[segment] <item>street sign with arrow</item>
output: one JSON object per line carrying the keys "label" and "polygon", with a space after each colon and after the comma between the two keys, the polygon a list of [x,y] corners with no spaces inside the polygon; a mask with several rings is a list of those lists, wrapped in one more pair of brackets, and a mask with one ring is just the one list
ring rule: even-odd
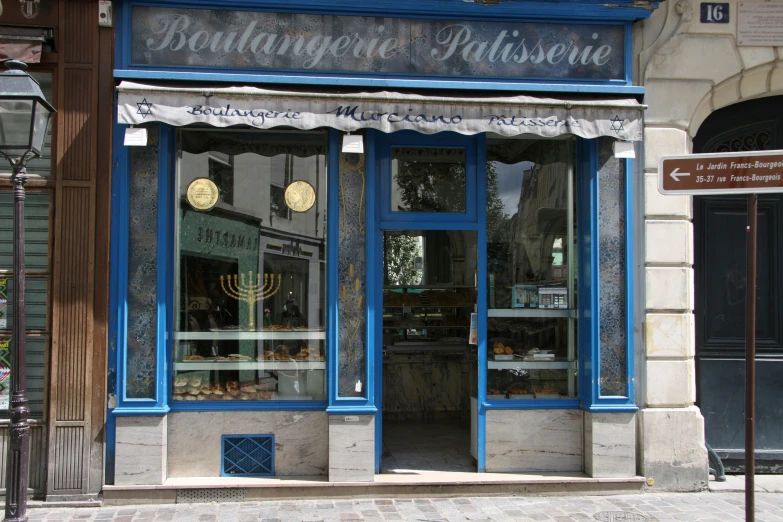
{"label": "street sign with arrow", "polygon": [[699,154],[663,157],[659,164],[659,191],[664,194],[690,194],[695,195],[718,194],[741,194],[775,192],[783,192],[783,150],[735,153]]}

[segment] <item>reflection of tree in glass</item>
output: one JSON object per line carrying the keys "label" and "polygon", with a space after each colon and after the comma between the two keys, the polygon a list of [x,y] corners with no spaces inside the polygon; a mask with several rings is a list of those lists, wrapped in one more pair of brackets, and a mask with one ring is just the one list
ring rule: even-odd
{"label": "reflection of tree in glass", "polygon": [[394,285],[412,285],[419,284],[421,280],[422,271],[415,268],[415,258],[421,254],[418,240],[415,236],[401,235],[394,236],[386,235],[384,242],[384,249],[386,273],[386,279],[385,284]]}
{"label": "reflection of tree in glass", "polygon": [[397,211],[442,212],[465,212],[465,166],[463,162],[435,162],[415,160],[400,160],[395,177],[395,181],[403,204],[398,206]]}

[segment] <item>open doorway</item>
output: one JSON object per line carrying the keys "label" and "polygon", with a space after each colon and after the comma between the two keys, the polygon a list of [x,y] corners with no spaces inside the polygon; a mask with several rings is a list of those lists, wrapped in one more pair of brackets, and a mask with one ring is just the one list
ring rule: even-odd
{"label": "open doorway", "polygon": [[386,230],[383,234],[384,289],[383,294],[383,382],[381,473],[410,473],[434,471],[463,472],[477,471],[475,460],[471,453],[471,399],[477,392],[477,348],[469,343],[471,315],[475,310],[477,291],[477,231],[439,230]]}

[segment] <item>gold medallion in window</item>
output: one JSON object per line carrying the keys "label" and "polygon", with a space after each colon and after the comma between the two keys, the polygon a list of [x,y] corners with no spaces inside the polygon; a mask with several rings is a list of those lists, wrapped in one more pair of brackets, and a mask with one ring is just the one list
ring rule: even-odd
{"label": "gold medallion in window", "polygon": [[316,198],[316,194],[313,186],[306,182],[301,181],[295,181],[289,184],[285,191],[285,201],[287,206],[294,212],[306,212],[314,205]]}
{"label": "gold medallion in window", "polygon": [[187,199],[189,203],[194,209],[204,211],[209,210],[215,206],[219,198],[219,190],[216,184],[211,180],[207,178],[197,178],[190,183],[187,189]]}

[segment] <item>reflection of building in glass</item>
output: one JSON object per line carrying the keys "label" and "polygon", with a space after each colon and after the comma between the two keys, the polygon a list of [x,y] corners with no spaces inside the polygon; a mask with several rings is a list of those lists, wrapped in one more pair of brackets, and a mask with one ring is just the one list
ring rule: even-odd
{"label": "reflection of building in glass", "polygon": [[[219,133],[204,131],[182,132],[182,156],[180,160],[180,187],[184,190],[194,178],[209,177],[221,190],[220,202],[208,213],[193,211],[184,200],[180,207],[181,282],[182,298],[189,301],[181,304],[193,310],[191,303],[196,302],[226,311],[236,307],[226,302],[227,297],[220,287],[217,276],[233,274],[260,274],[261,282],[268,275],[283,275],[280,288],[255,308],[254,324],[263,324],[263,309],[271,310],[268,320],[280,322],[288,311],[286,302],[294,299],[306,323],[323,325],[323,310],[317,299],[307,298],[322,294],[321,260],[323,256],[324,234],[322,207],[325,197],[325,187],[320,178],[325,172],[325,149],[316,140],[284,133],[265,133],[265,140],[250,139],[250,134],[241,132]],[[287,185],[294,180],[308,181],[316,190],[316,203],[309,212],[292,212],[285,203],[284,192]],[[202,272],[204,260],[212,264],[212,278],[194,277],[200,282],[184,281],[189,275],[188,263],[192,264],[201,259]],[[236,316],[220,316],[218,326],[246,327],[249,322],[248,311],[240,306]]]}
{"label": "reflection of building in glass", "polygon": [[533,167],[524,171],[517,212],[512,224],[513,264],[515,268],[514,283],[545,281],[562,279],[562,269],[555,270],[554,265],[557,260],[561,266],[567,264],[562,246],[567,234],[568,198],[568,142],[549,143],[544,153],[533,153],[538,156]]}
{"label": "reflection of building in glass", "polygon": [[[173,400],[249,400],[324,399],[325,253],[326,152],[324,133],[263,132],[261,140],[257,132],[190,130],[180,132],[178,248],[179,284],[178,303]],[[221,191],[215,206],[205,211],[196,210],[187,201],[187,187],[198,178],[209,178]],[[315,190],[314,205],[301,212],[286,205],[285,190],[294,181],[303,181]]]}

